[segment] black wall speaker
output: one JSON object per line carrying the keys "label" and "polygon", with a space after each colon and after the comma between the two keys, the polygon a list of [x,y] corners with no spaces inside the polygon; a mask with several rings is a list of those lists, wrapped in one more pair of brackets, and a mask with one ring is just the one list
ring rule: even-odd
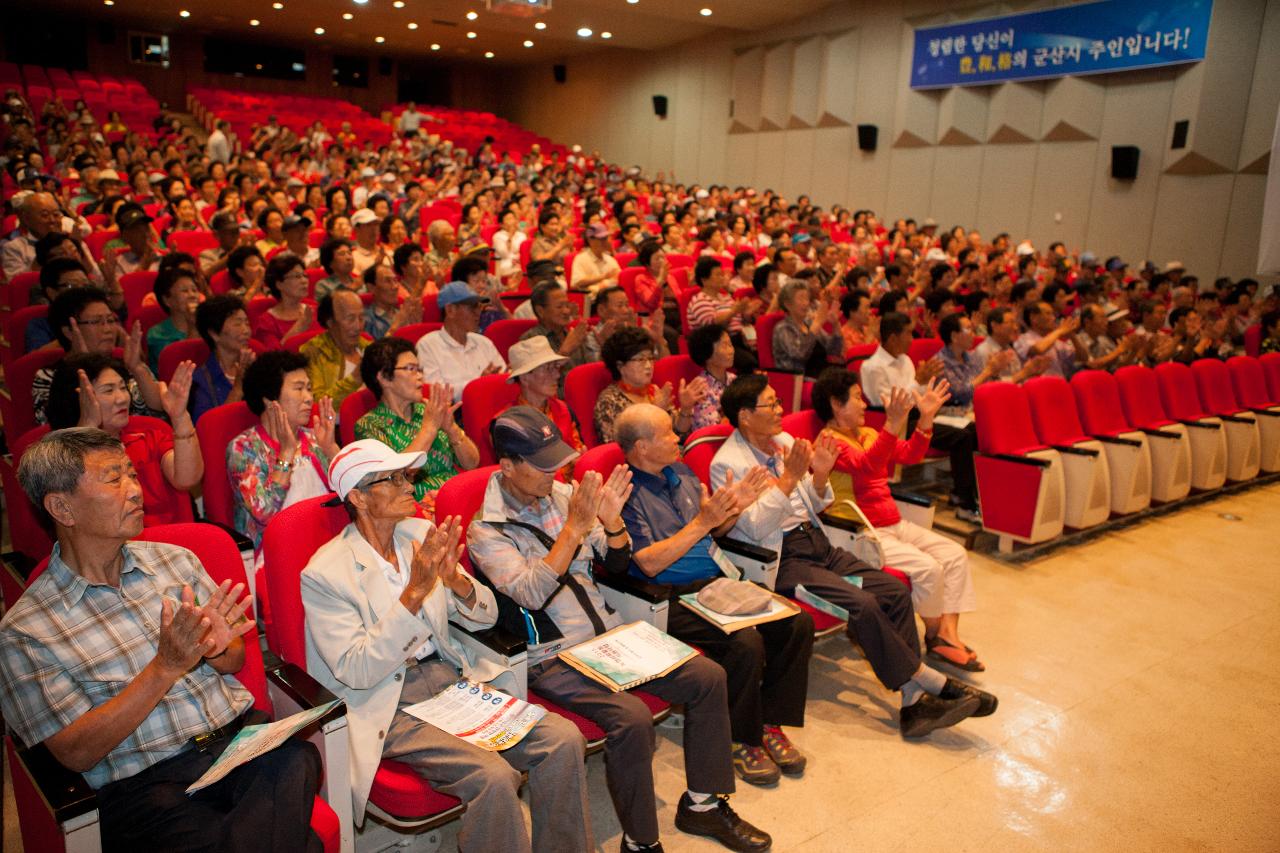
{"label": "black wall speaker", "polygon": [[664,95],[655,95],[652,97],[654,113],[658,118],[666,118],[668,109],[668,98]]}
{"label": "black wall speaker", "polygon": [[392,73],[392,60],[388,57],[380,57],[378,60],[378,66],[379,74],[383,76],[390,76]]}
{"label": "black wall speaker", "polygon": [[567,67],[563,64],[555,64],[553,67],[554,82],[562,84],[566,82],[567,76]]}
{"label": "black wall speaker", "polygon": [[1137,178],[1140,149],[1135,146],[1112,146],[1111,177],[1119,180],[1133,180]]}
{"label": "black wall speaker", "polygon": [[1173,135],[1171,142],[1171,149],[1182,149],[1186,147],[1187,139],[1189,131],[1189,120],[1180,120],[1174,123]]}
{"label": "black wall speaker", "polygon": [[877,149],[878,131],[878,126],[870,124],[857,124],[858,146],[859,149],[865,151],[873,151]]}

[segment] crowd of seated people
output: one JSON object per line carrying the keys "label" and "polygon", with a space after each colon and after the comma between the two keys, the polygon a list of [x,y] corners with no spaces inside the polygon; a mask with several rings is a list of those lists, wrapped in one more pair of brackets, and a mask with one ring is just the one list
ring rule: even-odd
{"label": "crowd of seated people", "polygon": [[[260,548],[266,526],[288,506],[337,491],[352,522],[303,575],[316,670],[355,707],[374,685],[403,679],[401,702],[423,698],[464,669],[427,613],[436,607],[491,626],[496,594],[537,613],[565,637],[583,639],[614,624],[591,580],[592,553],[611,572],[651,580],[676,595],[699,590],[722,573],[714,537],[729,533],[780,554],[776,590],[791,596],[799,585],[848,611],[846,628],[885,688],[901,693],[901,733],[912,738],[995,710],[995,698],[933,668],[978,672],[987,666],[960,636],[960,615],[977,609],[965,548],[900,516],[887,487],[896,466],[918,464],[930,449],[950,455],[951,498],[961,519],[981,520],[974,470],[973,396],[983,384],[1280,350],[1278,296],[1250,279],[1202,284],[1177,262],[1130,271],[1125,261],[956,228],[785,199],[770,190],[677,184],[580,153],[466,151],[432,135],[426,120],[377,148],[342,134],[257,133],[240,151],[173,133],[106,144],[90,134],[58,135],[7,92],[0,138],[12,227],[0,247],[7,282],[28,273],[19,305],[48,304],[9,345],[9,361],[44,349],[60,359],[37,370],[27,392],[35,418],[81,454],[126,454],[148,526],[188,518],[205,469],[195,424],[213,412],[242,404],[255,419],[222,453],[238,531]],[[802,725],[813,624],[807,615],[725,636],[674,607],[667,630],[704,651],[696,663],[648,686],[687,709],[688,789],[679,801],[677,825],[740,850],[767,849],[769,837],[728,809],[734,776],[758,785],[803,772],[805,758],[782,729]],[[579,850],[589,838],[576,733],[551,722],[505,763],[451,750],[412,725],[389,729],[380,755],[418,756],[418,771],[469,800],[467,844],[528,849],[523,826],[512,827],[511,769],[528,771],[535,791],[534,846]],[[634,697],[608,697],[531,644],[529,685],[607,729],[610,788],[629,850],[660,849],[648,765],[652,728]],[[499,461],[467,540],[486,585],[455,571],[458,526],[433,526],[441,487],[480,464],[482,446]],[[766,332],[775,370],[807,375],[820,433],[807,440],[782,432],[783,402],[759,366]],[[349,599],[351,562],[370,559],[397,585],[404,612],[390,628]],[[27,492],[57,527],[61,570],[73,571],[76,503],[49,498],[79,487],[37,479]],[[511,383],[484,436],[463,431],[463,388],[498,373]],[[882,566],[872,565],[827,538],[826,515],[864,520],[876,532]],[[681,441],[714,426],[726,431],[705,484],[680,458]],[[616,441],[628,465],[570,486],[573,462],[593,444]],[[598,371],[601,389],[586,410],[566,403],[566,377],[575,368]],[[496,782],[493,790],[431,771],[446,756]],[[202,343],[208,352],[161,377],[165,349]],[[404,633],[434,643],[406,674]],[[686,355],[685,374],[655,380],[657,361]],[[352,412],[354,444],[339,446],[339,413]],[[868,407],[883,408],[883,427],[866,426]],[[362,648],[363,661],[346,658],[342,642]],[[46,447],[27,467],[56,463]],[[517,522],[544,534],[511,535]],[[553,599],[566,584],[583,592]]]}

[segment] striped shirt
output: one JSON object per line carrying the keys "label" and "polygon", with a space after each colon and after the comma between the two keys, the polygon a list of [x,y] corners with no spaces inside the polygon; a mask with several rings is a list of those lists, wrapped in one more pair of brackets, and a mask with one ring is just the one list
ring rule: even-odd
{"label": "striped shirt", "polygon": [[[733,307],[735,301],[726,293],[720,293],[714,299],[707,296],[705,292],[700,292],[690,299],[688,307],[688,318],[690,327],[695,329],[715,322],[716,313]],[[743,325],[741,315],[734,312],[726,326],[729,332],[741,332]]]}
{"label": "striped shirt", "polygon": [[[5,720],[28,745],[42,742],[92,710],[120,694],[156,656],[163,597],[179,598],[183,584],[192,586],[198,600],[207,601],[215,586],[191,551],[171,544],[130,541],[123,546],[124,561],[119,587],[89,583],[60,558],[60,546],[55,544],[47,570],[36,579],[0,623],[0,640],[6,652],[0,657],[0,706]],[[252,695],[232,676],[220,674],[203,662],[177,681],[137,728],[84,775],[93,788],[134,775],[183,749],[191,737],[228,724],[252,706]]]}

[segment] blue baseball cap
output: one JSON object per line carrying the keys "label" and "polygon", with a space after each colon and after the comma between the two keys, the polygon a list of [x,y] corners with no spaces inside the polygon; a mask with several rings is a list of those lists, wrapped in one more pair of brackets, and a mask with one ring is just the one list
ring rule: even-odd
{"label": "blue baseball cap", "polygon": [[565,442],[555,424],[543,413],[528,406],[515,406],[504,411],[490,425],[491,441],[499,458],[513,457],[524,460],[537,469],[546,473],[554,472],[575,459],[580,454]]}
{"label": "blue baseball cap", "polygon": [[456,304],[471,302],[475,303],[488,302],[487,298],[477,294],[469,288],[467,284],[461,281],[452,281],[439,290],[437,298],[438,307],[442,311],[446,306]]}

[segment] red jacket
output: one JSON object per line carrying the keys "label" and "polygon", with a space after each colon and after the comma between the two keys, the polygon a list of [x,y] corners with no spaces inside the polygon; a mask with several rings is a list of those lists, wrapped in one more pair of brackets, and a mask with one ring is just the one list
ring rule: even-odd
{"label": "red jacket", "polygon": [[[889,479],[896,464],[906,465],[919,463],[923,459],[929,444],[929,438],[917,429],[908,441],[902,441],[891,432],[862,427],[855,443],[844,436],[832,432],[840,441],[840,450],[834,470],[849,475],[852,481],[853,499],[874,527],[884,527],[899,523],[901,517],[889,488]],[[840,494],[842,485],[833,481],[833,487],[837,492],[837,501],[848,494]],[[834,505],[831,510],[839,510]]]}

